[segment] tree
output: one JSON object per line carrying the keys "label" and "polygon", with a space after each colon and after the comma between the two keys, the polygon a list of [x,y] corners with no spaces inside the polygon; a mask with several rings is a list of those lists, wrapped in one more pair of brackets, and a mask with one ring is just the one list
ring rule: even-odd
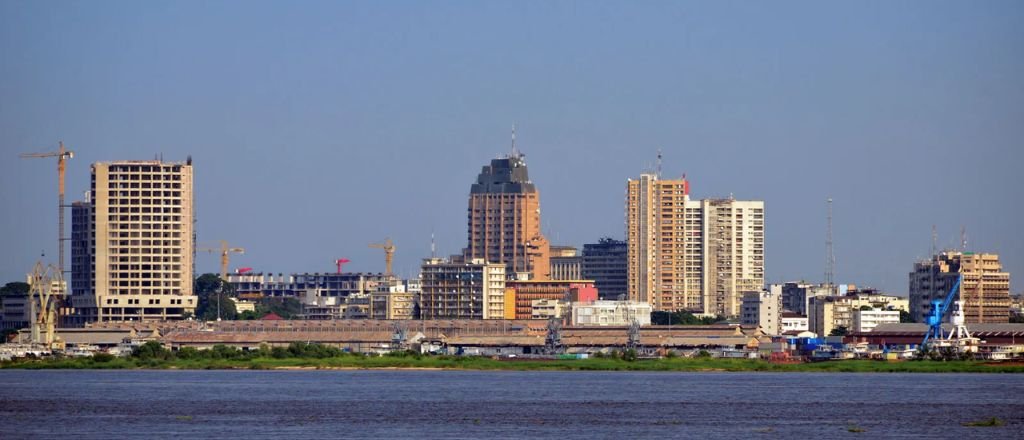
{"label": "tree", "polygon": [[173,354],[163,346],[160,342],[154,341],[149,341],[135,348],[132,353],[132,356],[141,360],[167,360],[172,358]]}
{"label": "tree", "polygon": [[872,306],[868,305],[863,305],[861,306],[860,306],[859,310],[864,311],[870,311],[875,309]]}
{"label": "tree", "polygon": [[257,307],[257,313],[261,316],[271,313],[275,313],[285,319],[294,319],[302,313],[302,304],[298,299],[289,297],[269,297],[264,299]]}
{"label": "tree", "polygon": [[726,319],[722,316],[708,317],[699,317],[688,311],[678,311],[674,313],[663,311],[659,311],[651,313],[651,322],[655,325],[711,325]]}
{"label": "tree", "polygon": [[[210,321],[219,318],[229,320],[236,319],[237,313],[234,303],[231,299],[235,292],[233,287],[214,274],[206,273],[195,280],[194,291],[198,299],[196,314],[198,319]],[[218,301],[220,310],[218,316]]]}
{"label": "tree", "polygon": [[23,282],[19,282],[10,282],[0,288],[0,296],[28,296],[30,289],[30,284]]}
{"label": "tree", "polygon": [[845,326],[840,326],[833,328],[829,335],[830,336],[846,336],[849,332],[847,327]]}
{"label": "tree", "polygon": [[899,322],[902,323],[909,323],[914,322],[912,317],[910,313],[904,310],[899,310]]}

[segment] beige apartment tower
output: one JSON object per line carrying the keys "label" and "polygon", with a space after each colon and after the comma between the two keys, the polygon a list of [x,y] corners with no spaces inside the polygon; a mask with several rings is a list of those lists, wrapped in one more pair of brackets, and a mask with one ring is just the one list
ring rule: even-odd
{"label": "beige apartment tower", "polygon": [[917,262],[914,266],[914,271],[910,273],[909,294],[911,315],[915,322],[925,322],[925,318],[930,310],[932,300],[943,300],[952,288],[958,276],[962,274],[963,278],[960,288],[960,296],[964,304],[965,323],[1009,323],[1010,294],[1010,274],[1003,271],[998,254],[948,251],[933,256],[930,260]]}
{"label": "beige apartment tower", "polygon": [[541,232],[539,192],[530,180],[523,155],[514,151],[506,157],[492,160],[489,166],[484,166],[476,181],[471,188],[468,205],[468,245],[462,254],[467,260],[482,259],[489,263],[500,263],[506,265],[506,273],[510,276],[526,273],[534,280],[550,280],[550,257],[549,242]]}
{"label": "beige apartment tower", "polygon": [[674,311],[683,310],[712,315],[739,316],[744,292],[761,292],[764,281],[764,202],[729,199],[710,199],[695,201],[689,198],[689,182],[685,179],[663,180],[654,174],[642,174],[639,179],[630,179],[627,183],[626,208],[627,260],[627,289],[630,300],[649,303],[656,311]]}
{"label": "beige apartment tower", "polygon": [[153,320],[180,319],[194,312],[198,300],[193,292],[194,225],[193,186],[193,169],[190,160],[184,164],[158,161],[125,161],[93,164],[89,200],[73,204],[72,225],[72,304],[76,311],[74,324],[98,321]]}

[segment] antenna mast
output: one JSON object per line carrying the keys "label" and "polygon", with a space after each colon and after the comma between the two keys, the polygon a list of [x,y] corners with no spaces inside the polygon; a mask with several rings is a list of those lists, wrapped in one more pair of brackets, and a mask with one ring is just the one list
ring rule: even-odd
{"label": "antenna mast", "polygon": [[833,251],[832,214],[832,198],[827,198],[827,224],[826,247],[826,283],[830,288],[833,286],[834,280],[835,259]]}
{"label": "antenna mast", "polygon": [[966,251],[967,247],[967,236],[966,227],[962,225],[961,228],[961,251]]}
{"label": "antenna mast", "polygon": [[656,174],[657,177],[660,181],[662,174],[662,150],[659,148],[657,151]]}
{"label": "antenna mast", "polygon": [[931,253],[930,258],[934,258],[935,255],[937,255],[937,232],[936,225],[932,224],[932,233],[931,240],[932,238],[931,247]]}
{"label": "antenna mast", "polygon": [[516,139],[516,133],[515,126],[514,122],[512,126],[511,141],[511,153],[512,157],[516,157],[519,155],[518,154],[515,143]]}

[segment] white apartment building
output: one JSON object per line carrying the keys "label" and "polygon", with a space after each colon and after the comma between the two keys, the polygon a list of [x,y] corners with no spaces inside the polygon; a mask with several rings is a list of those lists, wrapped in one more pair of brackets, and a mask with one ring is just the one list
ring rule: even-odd
{"label": "white apartment building", "polygon": [[187,163],[152,161],[125,161],[93,164],[90,190],[87,201],[72,204],[72,272],[71,301],[76,313],[71,322],[76,325],[97,321],[148,320],[180,319],[194,312],[198,300],[193,293],[193,264],[194,248],[193,171],[190,159]]}
{"label": "white apartment building", "polygon": [[808,317],[806,316],[790,312],[783,312],[781,315],[781,333],[794,332],[803,332],[809,330],[809,326]]}
{"label": "white apartment building", "polygon": [[598,300],[591,302],[572,304],[572,317],[573,325],[580,326],[629,326],[635,319],[642,326],[650,325],[652,308],[649,304],[643,302]]}
{"label": "white apartment building", "polygon": [[896,324],[900,322],[900,314],[898,310],[879,310],[875,309],[869,310],[860,310],[858,309],[853,311],[853,327],[850,331],[863,332],[870,332],[876,327],[881,324]]}
{"label": "white apartment building", "polygon": [[761,291],[764,281],[764,202],[721,199],[690,200],[688,180],[660,180],[656,174],[642,174],[639,179],[627,181],[626,199],[627,275],[627,292],[630,300],[646,302],[659,311],[690,310],[701,314],[739,316],[743,292]]}

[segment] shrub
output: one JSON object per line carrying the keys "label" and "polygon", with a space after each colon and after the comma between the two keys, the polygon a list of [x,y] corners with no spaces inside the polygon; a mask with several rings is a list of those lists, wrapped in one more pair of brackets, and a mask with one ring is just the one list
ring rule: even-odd
{"label": "shrub", "polygon": [[135,348],[132,353],[132,357],[145,361],[154,360],[167,360],[172,358],[173,354],[160,343],[156,341],[149,341]]}
{"label": "shrub", "polygon": [[108,353],[104,353],[100,352],[101,353],[96,353],[92,356],[93,362],[104,363],[109,362],[115,359],[114,355]]}
{"label": "shrub", "polygon": [[711,353],[706,350],[702,349],[696,354],[696,357],[701,358],[709,358],[711,357]]}

